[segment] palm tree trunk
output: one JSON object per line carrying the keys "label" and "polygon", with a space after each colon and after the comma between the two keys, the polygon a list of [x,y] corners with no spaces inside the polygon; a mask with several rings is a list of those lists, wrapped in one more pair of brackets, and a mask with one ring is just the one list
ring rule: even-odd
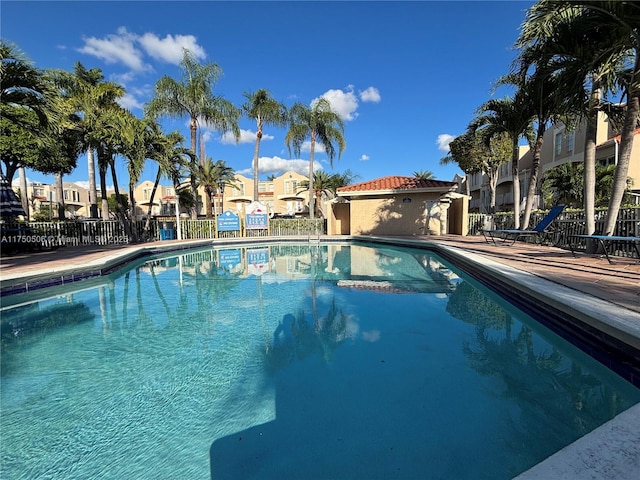
{"label": "palm tree trunk", "polygon": [[106,177],[108,165],[108,159],[102,158],[100,153],[98,153],[98,162],[100,182],[101,194],[101,204],[102,220],[109,220],[109,211],[107,194]]}
{"label": "palm tree trunk", "polygon": [[22,206],[26,214],[26,220],[29,221],[30,217],[29,201],[28,196],[25,168],[23,167],[18,168],[20,184],[21,202]]}
{"label": "palm tree trunk", "polygon": [[[199,205],[197,191],[196,173],[198,164],[198,161],[191,161],[190,186],[194,202],[191,211],[191,218],[194,220],[198,218],[199,209]],[[190,121],[190,134],[191,150],[195,159],[196,157],[197,129],[197,119],[192,117]]]}
{"label": "palm tree trunk", "polygon": [[595,176],[596,164],[597,119],[600,102],[600,89],[598,80],[594,80],[591,93],[589,114],[587,120],[585,133],[584,176],[584,203],[586,234],[590,235],[595,232],[595,192],[596,180]]}
{"label": "palm tree trunk", "polygon": [[517,137],[513,139],[512,169],[514,215],[514,228],[519,230],[520,222],[520,193],[519,170],[519,153],[518,140]]}
{"label": "palm tree trunk", "polygon": [[126,214],[122,203],[121,196],[119,189],[115,167],[115,163],[112,157],[110,164],[114,186],[117,208],[117,214],[127,236],[129,237],[130,241],[137,241],[137,237],[134,239],[130,223]]}
{"label": "palm tree trunk", "polygon": [[260,142],[262,137],[262,133],[260,123],[258,129],[256,136],[256,140],[254,150],[253,167],[254,189],[253,200],[257,202],[259,197],[259,190],[258,186],[259,180],[259,170],[258,166]]}
{"label": "palm tree trunk", "polygon": [[64,220],[65,218],[64,193],[63,188],[62,174],[63,173],[59,172],[55,174],[55,180],[57,195],[56,201],[57,205],[57,214],[59,220]]}
{"label": "palm tree trunk", "polygon": [[627,110],[621,134],[620,148],[618,162],[616,167],[611,195],[608,206],[608,210],[603,233],[609,235],[614,233],[616,223],[622,201],[627,185],[627,180],[634,138],[634,133],[640,111],[640,86],[637,81],[640,76],[640,51],[637,51],[633,73],[630,83],[628,94]]}
{"label": "palm tree trunk", "polygon": [[524,229],[528,228],[531,212],[532,210],[534,197],[537,190],[537,184],[540,168],[540,159],[544,133],[546,129],[544,124],[540,122],[538,129],[537,138],[534,146],[532,158],[532,166],[527,193],[527,197],[526,201],[522,227]]}
{"label": "palm tree trunk", "polygon": [[314,175],[313,164],[314,160],[315,144],[315,132],[312,132],[311,135],[310,152],[309,169],[309,193],[309,217],[312,221],[315,217],[315,198],[313,193]]}
{"label": "palm tree trunk", "polygon": [[148,232],[150,228],[150,219],[152,212],[152,208],[153,202],[161,176],[162,171],[160,166],[159,168],[154,182],[154,185],[150,197],[149,201],[149,205],[146,216],[144,229],[143,230],[143,237],[146,238],[148,237]]}
{"label": "palm tree trunk", "polygon": [[87,163],[88,167],[89,187],[89,195],[90,213],[89,211],[90,218],[98,218],[97,193],[95,171],[94,149],[90,148],[87,151]]}

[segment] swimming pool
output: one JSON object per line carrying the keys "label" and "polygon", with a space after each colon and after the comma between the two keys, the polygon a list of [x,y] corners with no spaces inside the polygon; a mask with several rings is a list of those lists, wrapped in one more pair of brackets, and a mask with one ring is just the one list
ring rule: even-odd
{"label": "swimming pool", "polygon": [[2,383],[1,387],[2,478],[110,479],[183,478],[434,478],[511,478],[640,401],[639,390],[430,251],[403,247],[357,244],[302,245],[284,244],[197,250],[136,262],[109,278],[40,292],[41,299],[2,309]]}

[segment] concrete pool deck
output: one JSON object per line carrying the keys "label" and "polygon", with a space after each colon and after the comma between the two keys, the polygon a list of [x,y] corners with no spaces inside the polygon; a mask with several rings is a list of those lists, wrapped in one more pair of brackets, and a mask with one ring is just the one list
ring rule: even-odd
{"label": "concrete pool deck", "polygon": [[[612,265],[603,257],[578,253],[574,257],[570,252],[557,248],[518,242],[514,246],[489,244],[481,237],[465,237],[447,235],[436,237],[397,237],[388,240],[409,244],[433,242],[450,252],[478,265],[482,269],[503,275],[509,282],[526,284],[533,294],[540,294],[551,302],[562,303],[572,310],[601,320],[604,329],[615,322],[616,330],[621,330],[626,341],[635,348],[640,344],[640,262],[636,259],[614,257]],[[610,479],[623,480],[640,478],[640,405],[636,405],[519,476],[517,480],[546,479]],[[45,279],[66,277],[85,272],[96,274],[146,254],[227,243],[221,240],[197,240],[193,241],[168,241],[129,246],[114,245],[104,246],[65,247],[55,250],[0,257],[0,287],[5,294],[14,286],[29,283],[36,285]],[[297,240],[307,241],[306,237]]]}

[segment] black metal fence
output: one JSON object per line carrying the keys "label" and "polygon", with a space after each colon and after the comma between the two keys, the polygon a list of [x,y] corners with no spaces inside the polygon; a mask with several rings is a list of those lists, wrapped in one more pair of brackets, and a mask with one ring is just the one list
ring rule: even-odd
{"label": "black metal fence", "polygon": [[[572,247],[578,251],[586,249],[586,239],[582,239],[575,236],[586,234],[585,214],[583,210],[565,210],[554,222],[545,240],[549,243],[561,248],[569,249]],[[500,212],[495,214],[469,214],[469,235],[481,235],[483,229],[513,229],[515,225],[513,213]],[[627,236],[640,237],[640,207],[621,208],[612,236]],[[635,251],[633,245],[627,242],[623,242],[615,245],[614,256],[633,257]],[[598,209],[595,214],[596,230],[597,235],[603,233],[604,225],[607,213],[607,209]],[[532,212],[529,227],[533,228],[548,212],[544,211]]]}

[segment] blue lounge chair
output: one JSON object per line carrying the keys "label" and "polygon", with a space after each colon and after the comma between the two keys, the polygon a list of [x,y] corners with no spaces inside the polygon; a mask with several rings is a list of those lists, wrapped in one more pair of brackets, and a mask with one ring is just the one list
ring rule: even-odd
{"label": "blue lounge chair", "polygon": [[565,208],[565,205],[558,205],[551,208],[551,209],[543,219],[531,230],[507,229],[503,229],[483,230],[482,232],[485,239],[490,244],[490,240],[496,245],[496,238],[501,239],[504,243],[508,240],[512,240],[511,246],[520,238],[532,238],[537,242],[546,234],[548,233],[548,229],[551,224],[562,212]]}

